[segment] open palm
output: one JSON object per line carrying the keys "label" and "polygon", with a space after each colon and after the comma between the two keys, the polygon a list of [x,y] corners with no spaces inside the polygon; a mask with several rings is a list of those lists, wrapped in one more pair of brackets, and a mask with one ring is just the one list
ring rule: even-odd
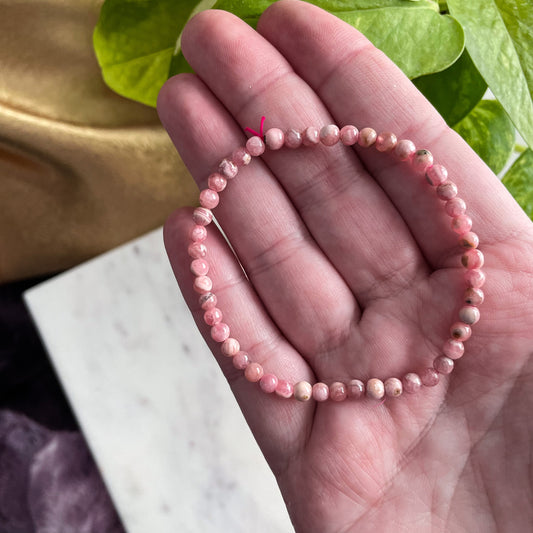
{"label": "open palm", "polygon": [[[183,34],[182,49],[197,74],[176,76],[165,85],[158,100],[161,119],[201,189],[220,160],[245,142],[244,126],[257,128],[260,115],[267,115],[267,126],[300,129],[334,123],[391,131],[430,151],[449,171],[468,207],[485,256],[487,281],[481,320],[451,376],[442,376],[439,385],[380,403],[368,399],[321,403],[287,400],[261,392],[257,384],[249,384],[209,340],[253,432],[277,478],[297,532],[313,533],[360,531],[529,531],[533,522],[531,457],[533,390],[531,381],[533,342],[533,225],[487,168],[392,63],[353,28],[313,6],[290,0],[283,0],[270,7],[260,20],[257,33],[231,14],[209,10],[192,19]],[[376,150],[339,146],[272,151],[243,168],[224,192],[215,213],[243,267],[246,275],[221,235],[212,228],[208,238],[210,273],[224,318],[241,345],[264,369],[292,382],[303,380],[330,382],[404,375],[431,365],[447,337],[465,289],[457,241],[435,192],[407,166]],[[166,245],[175,274],[202,332],[209,338],[191,283],[187,245],[192,224],[189,209],[173,214],[165,228]]]}

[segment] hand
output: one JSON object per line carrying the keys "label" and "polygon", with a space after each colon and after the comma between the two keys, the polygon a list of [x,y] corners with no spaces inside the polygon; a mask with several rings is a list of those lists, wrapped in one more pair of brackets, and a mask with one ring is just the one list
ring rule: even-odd
{"label": "hand", "polygon": [[[245,142],[244,127],[257,129],[261,115],[267,115],[267,127],[301,128],[332,123],[390,131],[430,151],[449,171],[467,205],[486,260],[486,299],[465,354],[450,376],[442,376],[438,385],[380,403],[368,399],[306,404],[263,393],[257,384],[248,383],[210,339],[192,285],[187,249],[192,210],[177,211],[165,226],[165,242],[175,275],[198,323],[226,375],[245,416],[278,481],[296,530],[304,533],[409,531],[418,532],[529,531],[533,520],[531,459],[533,390],[531,379],[533,343],[533,225],[490,171],[390,61],[355,30],[322,10],[300,2],[281,0],[264,12],[256,32],[231,14],[209,10],[192,19],[183,35],[183,51],[197,74],[172,78],[159,95],[160,118],[201,189],[219,161]],[[269,152],[242,169],[223,193],[216,215],[246,271],[246,277],[227,244],[211,224],[207,244],[214,288],[233,337],[268,371],[293,382],[302,380],[330,382],[396,376],[427,367],[440,352],[465,291],[458,242],[434,190],[406,164],[371,149],[336,146]]]}

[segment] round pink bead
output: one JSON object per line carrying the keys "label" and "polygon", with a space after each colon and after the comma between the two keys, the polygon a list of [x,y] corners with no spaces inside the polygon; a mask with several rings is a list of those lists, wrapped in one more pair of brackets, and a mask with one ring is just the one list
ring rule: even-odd
{"label": "round pink bead", "polygon": [[470,231],[472,227],[472,219],[468,216],[463,214],[456,217],[452,218],[451,225],[452,230],[456,233],[460,235],[464,234]]}
{"label": "round pink bead", "polygon": [[246,379],[251,382],[258,382],[263,377],[264,373],[263,367],[259,364],[254,362],[250,362],[245,369],[244,374]]}
{"label": "round pink bead", "polygon": [[228,357],[232,357],[236,355],[240,350],[240,343],[236,339],[229,337],[222,343],[221,347],[221,351],[224,355]]}
{"label": "round pink bead", "polygon": [[335,125],[328,125],[323,127],[320,131],[320,141],[326,146],[333,146],[339,141],[340,137],[340,132],[339,128]]}
{"label": "round pink bead", "polygon": [[301,146],[303,141],[301,133],[295,129],[289,129],[285,134],[285,144],[288,148],[295,149]]}
{"label": "round pink bead", "polygon": [[480,250],[476,249],[467,250],[462,256],[461,262],[464,267],[470,270],[475,269],[479,269],[483,266],[484,262],[484,255]]}
{"label": "round pink bead", "polygon": [[470,231],[460,236],[459,241],[459,243],[462,247],[467,248],[477,248],[479,244],[479,239],[476,233]]}
{"label": "round pink bead", "polygon": [[403,391],[403,388],[401,380],[395,377],[391,377],[384,381],[385,394],[390,397],[397,397],[401,395]]}
{"label": "round pink bead", "polygon": [[324,383],[318,382],[313,385],[312,390],[312,396],[315,401],[320,402],[326,401],[329,397],[329,387]]}
{"label": "round pink bead", "polygon": [[217,172],[211,174],[208,178],[208,187],[214,191],[219,192],[223,191],[227,187],[227,182],[226,178],[219,173]]}
{"label": "round pink bead", "polygon": [[294,396],[296,400],[304,402],[310,400],[312,396],[312,388],[311,384],[305,381],[300,381],[294,385],[293,392]]}
{"label": "round pink bead", "polygon": [[367,381],[366,386],[366,393],[367,397],[377,400],[382,399],[385,394],[385,390],[384,383],[380,379],[372,378]]}
{"label": "round pink bead", "polygon": [[450,333],[452,338],[463,342],[469,339],[471,335],[472,331],[469,325],[461,322],[457,322],[452,325],[450,329]]}
{"label": "round pink bead", "polygon": [[435,164],[431,166],[426,170],[426,179],[429,184],[436,187],[441,185],[441,184],[445,183],[448,177],[448,173],[447,169],[443,166],[439,164]]}
{"label": "round pink bead", "polygon": [[302,141],[304,146],[313,146],[319,144],[320,140],[320,133],[317,127],[307,127],[302,136]]}
{"label": "round pink bead", "polygon": [[484,272],[478,269],[474,269],[472,270],[467,270],[464,274],[464,278],[468,288],[481,288],[484,284],[486,279]]}
{"label": "round pink bead", "polygon": [[233,151],[231,158],[232,162],[238,167],[242,167],[248,165],[251,161],[251,155],[245,147],[239,147]]}
{"label": "round pink bead", "polygon": [[434,367],[436,371],[440,374],[450,374],[454,367],[454,362],[452,359],[445,356],[438,356],[434,361]]}
{"label": "round pink bead", "polygon": [[215,294],[211,292],[206,292],[208,293],[201,294],[199,298],[199,303],[200,307],[204,310],[207,310],[212,308],[216,306],[217,302],[217,298]]}
{"label": "round pink bead", "polygon": [[259,156],[263,154],[265,150],[265,143],[261,138],[257,136],[253,136],[247,140],[246,144],[246,148],[250,155],[255,157]]}
{"label": "round pink bead", "polygon": [[416,393],[420,389],[422,385],[421,379],[419,375],[415,373],[408,373],[403,377],[402,382],[404,391],[410,394]]}
{"label": "round pink bead", "polygon": [[396,146],[394,150],[394,154],[398,157],[398,159],[402,161],[406,161],[412,158],[416,151],[416,148],[413,142],[409,140],[400,140]]}
{"label": "round pink bead", "polygon": [[425,173],[427,169],[433,165],[433,158],[432,153],[425,149],[421,149],[416,151],[412,160],[413,169],[417,172]]}
{"label": "round pink bead", "polygon": [[390,132],[381,132],[377,137],[375,143],[376,149],[381,152],[387,152],[393,150],[397,144],[398,141],[396,135]]}
{"label": "round pink bead", "polygon": [[244,370],[250,363],[250,359],[248,353],[243,351],[239,351],[232,359],[233,365],[236,369],[240,370]]}
{"label": "round pink bead", "polygon": [[352,125],[347,125],[342,127],[340,131],[340,140],[344,146],[351,146],[357,143],[359,133],[357,128]]}
{"label": "round pink bead", "polygon": [[283,131],[278,128],[271,128],[265,132],[265,143],[268,148],[272,150],[277,150],[281,148],[284,144],[285,137]]}
{"label": "round pink bead", "polygon": [[470,325],[474,325],[479,321],[480,317],[480,312],[478,308],[474,306],[463,306],[459,311],[459,319],[466,324]]}
{"label": "round pink bead", "polygon": [[445,356],[453,360],[458,359],[462,357],[464,353],[464,346],[462,342],[458,340],[451,338],[453,339],[448,339],[445,343],[443,347],[443,352]]}
{"label": "round pink bead", "polygon": [[276,394],[284,398],[290,398],[293,394],[293,387],[291,383],[290,383],[286,380],[278,380],[278,384],[276,388]]}
{"label": "round pink bead", "polygon": [[196,224],[205,226],[211,223],[213,218],[211,211],[209,209],[202,207],[197,207],[193,212],[193,220]]}
{"label": "round pink bead", "polygon": [[203,242],[207,237],[207,230],[204,226],[200,225],[196,225],[192,227],[190,234],[191,240],[194,242]]}
{"label": "round pink bead", "polygon": [[377,137],[377,132],[371,128],[367,127],[360,130],[358,138],[358,144],[363,147],[369,147],[373,145],[376,141]]}
{"label": "round pink bead", "polygon": [[331,400],[337,402],[344,401],[347,397],[347,392],[345,384],[341,382],[335,382],[330,385],[329,390]]}
{"label": "round pink bead", "polygon": [[188,255],[192,258],[202,258],[206,257],[207,253],[207,248],[204,243],[198,242],[192,242],[188,247]]}
{"label": "round pink bead", "polygon": [[449,200],[457,195],[458,189],[454,182],[448,180],[438,186],[436,190],[437,197],[443,200]]}
{"label": "round pink bead", "polygon": [[221,322],[223,317],[222,312],[221,310],[215,307],[205,311],[204,316],[204,321],[207,325],[212,326]]}
{"label": "round pink bead", "polygon": [[264,374],[259,381],[260,387],[263,391],[267,393],[271,393],[275,392],[278,385],[278,378],[273,374]]}
{"label": "round pink bead", "polygon": [[440,378],[438,372],[433,368],[424,368],[420,373],[420,379],[423,386],[430,387],[436,386],[439,382]]}
{"label": "round pink bead", "polygon": [[211,189],[205,189],[200,192],[199,202],[201,206],[208,209],[213,209],[218,205],[219,201],[219,196],[217,192]]}
{"label": "round pink bead", "polygon": [[448,215],[452,217],[456,217],[460,215],[464,215],[466,211],[466,204],[463,199],[456,196],[445,203],[445,211]]}
{"label": "round pink bead", "polygon": [[204,275],[205,276],[199,276],[195,277],[193,284],[194,290],[199,293],[206,293],[211,291],[213,285],[212,281],[209,277]]}
{"label": "round pink bead", "polygon": [[483,303],[484,299],[484,292],[480,289],[469,287],[465,292],[464,298],[464,302],[469,305],[479,306]]}
{"label": "round pink bead", "polygon": [[204,259],[194,259],[191,263],[190,268],[191,272],[196,276],[204,276],[208,273],[209,269],[209,263]]}
{"label": "round pink bead", "polygon": [[227,179],[231,179],[235,178],[238,172],[238,168],[236,164],[228,158],[224,158],[220,163],[218,168],[218,172],[223,175]]}
{"label": "round pink bead", "polygon": [[347,384],[347,392],[349,397],[352,398],[357,399],[363,396],[365,392],[365,386],[362,381],[357,379],[352,379]]}
{"label": "round pink bead", "polygon": [[212,326],[210,331],[212,339],[217,342],[222,342],[228,338],[230,334],[230,327],[226,324],[221,322]]}

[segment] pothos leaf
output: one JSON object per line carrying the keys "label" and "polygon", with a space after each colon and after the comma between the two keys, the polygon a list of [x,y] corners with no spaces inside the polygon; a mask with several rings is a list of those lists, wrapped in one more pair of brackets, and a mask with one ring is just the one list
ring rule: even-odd
{"label": "pothos leaf", "polygon": [[470,112],[482,98],[486,91],[487,85],[479,73],[465,50],[458,60],[448,68],[441,72],[416,78],[413,82],[417,87],[436,108],[446,121],[449,126],[454,126]]}
{"label": "pothos leaf", "polygon": [[[210,8],[224,9],[234,13],[250,24],[255,25],[260,15],[275,0],[154,0],[150,2],[143,0],[105,0],[93,38],[95,50],[106,83],[119,94],[155,107],[158,91],[169,76],[190,69],[180,51],[180,39],[183,28],[193,13]],[[314,2],[355,26],[399,65],[410,78],[445,69],[459,57],[463,48],[464,38],[460,25],[451,17],[438,15],[438,3],[432,0],[405,1],[401,0],[321,0]]]}
{"label": "pothos leaf", "polygon": [[533,2],[525,0],[448,0],[448,6],[452,15],[459,21],[465,31],[467,49],[473,61],[494,95],[502,105],[520,133],[529,146],[533,148],[533,48],[532,44],[533,26]]}
{"label": "pothos leaf", "polygon": [[501,105],[496,100],[481,100],[467,116],[457,124],[454,128],[470,145],[493,171],[495,173],[500,172],[509,158],[515,144],[515,128]]}
{"label": "pothos leaf", "polygon": [[529,149],[522,153],[509,170],[504,177],[502,181],[529,217],[533,220],[533,150]]}
{"label": "pothos leaf", "polygon": [[391,7],[334,13],[340,18],[351,24],[364,34],[376,47],[380,49],[401,68],[406,75],[410,78],[441,71],[455,62],[461,54],[464,47],[464,35],[461,27],[453,17],[439,15],[433,8],[420,6],[419,8]]}
{"label": "pothos leaf", "polygon": [[98,22],[93,35],[93,42],[97,58],[105,81],[113,90],[122,95],[145,104],[155,106],[158,92],[168,75],[170,62],[175,50],[177,40],[186,22],[197,5],[197,0],[185,0],[175,1],[171,0],[147,2],[140,0],[106,0],[103,4]]}

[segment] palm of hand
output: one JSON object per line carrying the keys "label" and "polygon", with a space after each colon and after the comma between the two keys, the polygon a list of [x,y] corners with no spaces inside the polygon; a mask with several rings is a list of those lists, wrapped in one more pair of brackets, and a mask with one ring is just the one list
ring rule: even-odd
{"label": "palm of hand", "polygon": [[[533,321],[530,302],[533,249],[532,225],[503,191],[499,183],[390,64],[353,31],[315,8],[292,2],[279,2],[263,18],[260,31],[283,53],[315,92],[292,73],[278,52],[246,26],[225,14],[207,13],[193,20],[183,38],[184,52],[206,84],[188,75],[170,81],[160,97],[160,115],[194,176],[203,184],[216,161],[202,158],[207,146],[224,156],[243,140],[238,128],[211,90],[244,125],[261,110],[285,127],[323,124],[331,112],[339,122],[356,116],[370,125],[393,124],[401,135],[425,143],[453,173],[474,218],[486,258],[488,283],[480,321],[453,376],[442,378],[439,386],[379,404],[370,401],[315,404],[269,397],[234,372],[227,359],[219,358],[249,423],[276,476],[298,531],[388,531],[391,526],[411,531],[489,531],[504,524],[508,531],[519,531],[532,515],[515,513],[510,502],[526,501],[532,490],[522,464],[530,452],[531,423],[524,412],[533,400],[532,388],[524,379],[529,371]],[[409,169],[384,155],[333,148],[267,154],[264,163],[256,161],[229,186],[216,213],[247,271],[247,280],[219,234],[209,236],[211,272],[222,308],[236,337],[266,369],[287,378],[329,382],[354,377],[397,376],[429,365],[439,353],[464,292],[458,249],[440,200]],[[186,299],[195,307],[184,243],[190,229],[189,214],[177,213],[165,227],[168,252]],[[332,57],[321,37],[332,34],[354,48],[342,58]],[[372,87],[375,66],[388,76],[393,97]],[[263,61],[251,65],[237,44],[246,42]],[[402,98],[422,116],[418,121],[396,105]],[[357,85],[358,74],[372,81]],[[288,112],[297,122],[286,125]],[[363,102],[353,102],[354,91]]]}
{"label": "palm of hand", "polygon": [[[305,412],[299,404],[294,404],[293,423],[281,428],[270,458],[284,493],[291,495],[287,502],[293,515],[300,517],[298,531],[352,531],[388,531],[391,525],[406,527],[408,531],[492,531],[526,531],[530,518],[526,507],[530,497],[529,473],[523,466],[530,452],[531,423],[529,413],[533,392],[525,378],[531,373],[530,293],[531,273],[517,271],[516,266],[507,264],[515,290],[505,291],[505,298],[489,298],[483,305],[484,324],[480,323],[468,344],[467,352],[444,387],[426,389],[420,394],[387,401],[382,405],[327,402],[310,406]],[[398,367],[411,368],[417,354],[409,349],[410,344],[431,350],[423,341],[426,331],[441,331],[444,325],[439,317],[431,324],[431,313],[415,313],[415,320],[410,320],[405,310],[425,310],[429,303],[446,302],[450,296],[449,278],[457,273],[453,270],[435,273],[416,290],[372,303],[366,308],[359,322],[345,317],[350,333],[342,344],[314,364],[317,379],[329,383],[341,376],[360,374],[360,357],[372,369],[371,360],[392,345],[391,358],[403,353],[405,359]],[[524,247],[524,240],[499,245],[492,257],[501,256],[502,264]],[[336,346],[339,328],[333,328],[332,332],[314,348],[306,345],[305,354],[321,353],[320,345]],[[489,277],[498,275],[497,269],[486,268]],[[391,317],[399,318],[397,325],[390,327]],[[387,359],[387,369],[395,363]],[[281,441],[284,453],[278,453]],[[327,335],[322,323],[320,330]]]}
{"label": "palm of hand", "polygon": [[[490,325],[479,324],[467,348],[467,353],[448,380],[447,386],[424,390],[422,394],[388,401],[378,407],[358,404],[317,404],[298,428],[292,430],[294,438],[292,452],[285,455],[279,474],[280,484],[287,494],[299,496],[290,501],[293,514],[302,518],[297,531],[388,531],[393,528],[410,531],[527,531],[531,521],[531,487],[527,459],[530,455],[531,419],[529,412],[533,396],[533,389],[527,379],[531,374],[531,305],[527,295],[531,289],[531,273],[514,271],[514,290],[506,293],[505,299],[489,299],[483,305],[483,317],[490,317]],[[398,337],[379,326],[367,331],[367,337],[374,340],[378,335],[384,344],[398,345]],[[424,325],[431,329],[423,315],[405,329],[406,338],[419,338]],[[372,342],[355,348],[348,342],[339,353],[366,354],[373,351]],[[511,256],[525,244],[521,241],[498,246],[502,257]],[[420,300],[446,301],[448,294],[426,287],[430,294],[419,294]],[[405,302],[385,301],[382,306],[394,315],[396,304],[403,313]],[[354,375],[343,366],[337,375]],[[487,268],[487,276],[497,275],[496,269]],[[381,322],[382,315],[379,309],[377,324]]]}

